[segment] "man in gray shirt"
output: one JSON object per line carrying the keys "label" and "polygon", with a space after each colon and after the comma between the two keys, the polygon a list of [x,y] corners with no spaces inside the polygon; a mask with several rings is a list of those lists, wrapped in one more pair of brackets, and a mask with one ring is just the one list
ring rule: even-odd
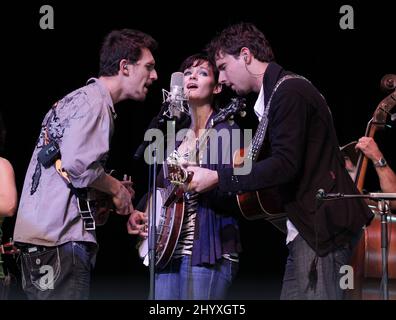
{"label": "man in gray shirt", "polygon": [[[14,238],[21,248],[22,285],[29,299],[87,299],[89,295],[90,273],[97,250],[94,226],[85,224],[79,209],[77,198],[88,187],[110,195],[117,214],[126,215],[131,213],[133,192],[130,182],[122,182],[105,173],[103,166],[106,160],[113,130],[114,104],[123,100],[130,99],[141,101],[145,99],[149,87],[157,78],[152,51],[156,49],[157,43],[152,37],[140,31],[125,29],[111,32],[104,40],[100,53],[100,64],[99,79],[93,78],[88,81],[87,85],[69,94],[55,104],[45,117],[41,127],[41,131],[26,174],[15,227]],[[61,158],[61,170],[67,174],[66,180],[56,169],[54,161]],[[52,160],[51,153],[58,155]]]}

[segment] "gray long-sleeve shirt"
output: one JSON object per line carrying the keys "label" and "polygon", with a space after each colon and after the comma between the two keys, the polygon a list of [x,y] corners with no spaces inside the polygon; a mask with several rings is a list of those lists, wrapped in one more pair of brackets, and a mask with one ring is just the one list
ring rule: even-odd
{"label": "gray long-sleeve shirt", "polygon": [[105,172],[103,166],[106,160],[109,149],[109,145],[114,126],[113,118],[115,114],[112,100],[109,91],[100,80],[91,78],[87,85],[69,94],[59,101],[56,107],[51,109],[46,115],[42,123],[40,135],[35,148],[26,174],[15,226],[14,241],[47,246],[53,246],[72,241],[81,241],[96,242],[95,232],[85,230],[77,206],[77,200],[65,182],[56,171],[53,165],[46,169],[38,162],[37,157],[44,144],[45,131],[48,127],[48,135],[59,144],[61,154],[62,166],[68,173],[70,180],[74,187],[79,188],[87,187],[95,180]]}

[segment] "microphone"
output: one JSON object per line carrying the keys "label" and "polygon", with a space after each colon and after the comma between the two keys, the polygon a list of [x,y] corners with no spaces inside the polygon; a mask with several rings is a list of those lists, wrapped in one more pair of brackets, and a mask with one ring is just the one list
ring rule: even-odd
{"label": "microphone", "polygon": [[[317,193],[316,194],[316,199],[318,200],[322,200],[339,199],[345,197],[350,197],[345,195],[341,193],[327,193],[323,190],[325,189],[318,189]],[[350,196],[353,197],[355,196]]]}
{"label": "microphone", "polygon": [[[184,93],[184,74],[181,72],[175,72],[171,75],[170,90],[169,92],[162,88],[163,96],[163,102],[160,110],[157,116],[152,119],[146,131],[154,128],[161,128],[164,124],[166,120],[180,120],[182,112],[183,113],[189,114],[188,106],[186,104],[187,98]],[[136,161],[142,158],[144,154],[146,148],[150,142],[144,140],[140,145],[136,151],[133,157]]]}
{"label": "microphone", "polygon": [[382,90],[386,91],[393,90],[396,88],[396,75],[394,74],[387,74],[382,77],[380,86]]}
{"label": "microphone", "polygon": [[322,198],[323,200],[326,194],[324,190],[325,189],[318,189],[317,193],[316,194],[316,199],[321,200]]}
{"label": "microphone", "polygon": [[162,115],[160,121],[163,122],[167,119],[180,119],[183,112],[189,115],[189,110],[186,102],[188,99],[184,93],[184,74],[181,72],[175,72],[171,75],[170,92],[162,88],[163,96],[163,104],[167,107],[165,111]]}
{"label": "microphone", "polygon": [[333,193],[327,193],[322,189],[318,189],[317,193],[316,194],[316,199],[324,201],[325,200],[336,200],[346,198],[346,199],[357,198],[368,198],[374,200],[395,200],[396,198],[396,193],[384,193],[380,192],[378,193],[356,194]]}

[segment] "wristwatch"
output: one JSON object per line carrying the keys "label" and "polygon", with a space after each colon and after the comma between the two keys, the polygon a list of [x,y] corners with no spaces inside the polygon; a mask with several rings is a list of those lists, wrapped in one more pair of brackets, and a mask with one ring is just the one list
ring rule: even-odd
{"label": "wristwatch", "polygon": [[387,166],[387,164],[386,160],[382,157],[376,162],[374,162],[374,166],[377,167],[383,167]]}

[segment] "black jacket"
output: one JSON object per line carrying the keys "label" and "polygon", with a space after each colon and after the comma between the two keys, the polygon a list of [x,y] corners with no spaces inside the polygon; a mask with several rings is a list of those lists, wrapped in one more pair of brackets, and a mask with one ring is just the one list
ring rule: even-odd
{"label": "black jacket", "polygon": [[[327,192],[337,192],[355,195],[358,191],[345,168],[344,159],[340,152],[330,111],[324,98],[311,83],[303,79],[289,79],[282,83],[273,97],[270,108],[268,128],[266,137],[269,143],[270,155],[253,164],[251,174],[234,176],[232,169],[226,169],[218,170],[220,190],[224,192],[239,192],[252,191],[274,186],[278,186],[288,217],[308,244],[321,256],[325,255],[334,249],[347,243],[360,231],[362,227],[371,221],[373,214],[362,199],[354,199],[317,202],[316,197],[317,189],[323,189]],[[270,63],[264,75],[264,95],[266,104],[278,80],[283,76],[290,73],[275,63]]]}

